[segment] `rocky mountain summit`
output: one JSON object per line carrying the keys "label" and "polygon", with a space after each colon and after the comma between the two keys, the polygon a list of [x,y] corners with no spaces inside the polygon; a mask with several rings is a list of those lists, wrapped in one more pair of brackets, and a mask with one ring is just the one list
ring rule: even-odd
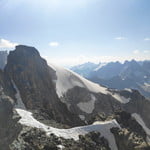
{"label": "rocky mountain summit", "polygon": [[68,150],[76,150],[80,148],[82,150],[91,150],[95,149],[110,150],[108,149],[117,150],[129,149],[142,150],[149,149],[150,127],[150,116],[148,115],[150,112],[150,102],[136,90],[127,89],[121,91],[107,88],[103,86],[94,83],[69,70],[56,66],[52,64],[48,65],[46,61],[42,58],[37,50],[33,47],[18,45],[15,50],[9,53],[7,64],[2,72],[0,70],[0,87],[1,91],[0,96],[0,135],[2,140],[0,143],[1,150],[24,150],[28,149],[35,150],[61,149]]}

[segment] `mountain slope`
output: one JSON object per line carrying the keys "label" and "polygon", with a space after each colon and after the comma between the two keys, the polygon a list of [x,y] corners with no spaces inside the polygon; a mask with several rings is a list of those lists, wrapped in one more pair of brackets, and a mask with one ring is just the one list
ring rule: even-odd
{"label": "mountain slope", "polygon": [[[51,118],[52,118],[57,121],[66,123],[71,125],[73,121],[74,126],[77,123],[82,122],[72,114],[68,112],[67,108],[66,107],[59,99],[55,91],[55,87],[53,83],[52,84],[52,79],[51,74],[53,74],[55,70],[50,69],[45,60],[41,58],[38,52],[35,48],[31,47],[23,46],[17,46],[15,51],[10,52],[9,56],[8,57],[8,62],[5,68],[6,75],[7,74],[8,74],[15,84],[19,90],[24,103],[27,109],[32,109],[32,110],[36,109],[40,111],[42,113],[46,113],[50,119]],[[74,117],[74,120],[69,119]]]}
{"label": "mountain slope", "polygon": [[[143,95],[149,98],[150,96],[150,70],[149,65],[150,67],[150,61],[146,61],[138,62],[134,60],[131,61],[126,61],[122,64],[118,62],[112,62],[105,65],[97,69],[91,70],[90,71],[88,75],[84,76],[85,75],[81,73],[86,71],[84,70],[86,69],[82,70],[82,68],[80,68],[80,72],[76,71],[79,66],[74,67],[72,67],[77,69],[74,71],[82,75],[92,81],[96,83],[104,85],[110,88],[113,88],[121,90],[125,88],[130,88],[139,90]],[[85,64],[81,65],[84,66],[84,65]]]}

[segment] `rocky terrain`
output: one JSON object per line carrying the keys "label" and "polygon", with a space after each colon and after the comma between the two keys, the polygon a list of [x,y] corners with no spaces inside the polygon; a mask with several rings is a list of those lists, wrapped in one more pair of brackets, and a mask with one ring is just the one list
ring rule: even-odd
{"label": "rocky terrain", "polygon": [[[48,137],[45,133],[45,132],[39,129],[35,128],[28,127],[24,127],[22,131],[20,133],[18,137],[10,146],[12,150],[20,149],[24,150],[28,149],[35,150],[35,149],[40,150],[57,150],[61,149],[68,150],[79,150],[77,149],[84,150],[93,150],[93,149],[97,150],[101,149],[102,150],[110,150],[113,148],[111,147],[110,147],[108,142],[107,139],[102,136],[100,132],[90,132],[84,135],[79,135],[79,139],[78,140],[70,139],[65,139],[61,137],[57,137],[56,135],[52,134],[51,133]],[[118,121],[121,127],[122,128],[112,128],[110,129],[115,138],[116,143],[119,150],[149,150],[150,148],[150,147],[147,142],[146,138],[146,134],[145,132],[142,128],[130,114],[125,112],[116,112],[115,115],[114,115],[104,119],[108,120],[114,118]],[[97,120],[101,120],[101,118],[97,118]]]}
{"label": "rocky terrain", "polygon": [[0,147],[5,150],[26,150],[59,149],[74,150],[78,149],[85,150],[99,149],[106,150],[123,150],[123,148],[127,150],[140,150],[149,149],[150,127],[150,116],[148,115],[150,112],[150,101],[145,98],[136,90],[127,89],[122,91],[107,88],[89,81],[77,74],[69,70],[56,66],[52,64],[48,65],[46,61],[42,58],[37,50],[33,47],[18,45],[15,50],[9,53],[7,64],[4,69],[0,71],[0,85],[1,89],[0,104],[0,134],[1,138]]}
{"label": "rocky terrain", "polygon": [[13,104],[14,102],[10,97],[6,96],[2,90],[1,88],[0,95],[0,140],[1,138],[0,143],[0,149],[3,150],[10,150],[9,145],[10,144],[14,141],[15,137],[16,139],[18,135],[21,130],[22,127],[21,126],[18,122],[18,121],[20,118],[15,111],[14,109],[13,111]]}

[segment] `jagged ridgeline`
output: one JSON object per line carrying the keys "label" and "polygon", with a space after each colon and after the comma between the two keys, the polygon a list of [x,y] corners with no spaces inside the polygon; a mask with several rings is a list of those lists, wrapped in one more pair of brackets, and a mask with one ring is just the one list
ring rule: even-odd
{"label": "jagged ridgeline", "polygon": [[150,149],[149,145],[150,139],[150,116],[148,115],[150,112],[150,102],[136,90],[127,89],[121,91],[107,88],[89,81],[77,74],[67,69],[50,64],[45,61],[34,47],[20,45],[15,47],[15,50],[9,53],[6,66],[0,72],[0,139],[0,150],[53,150],[57,149],[72,150],[129,150],[146,150]]}

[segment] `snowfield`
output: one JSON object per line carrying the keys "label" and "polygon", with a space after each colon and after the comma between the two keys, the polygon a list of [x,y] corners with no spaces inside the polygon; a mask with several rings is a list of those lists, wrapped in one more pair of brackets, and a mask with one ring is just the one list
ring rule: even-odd
{"label": "snowfield", "polygon": [[[57,80],[55,81],[56,83],[56,91],[59,98],[63,97],[63,96],[68,90],[73,88],[77,86],[83,88],[84,88],[91,92],[97,93],[101,93],[107,95],[109,94],[110,95],[115,98],[115,99],[121,103],[128,103],[130,100],[130,98],[126,98],[117,94],[113,94],[105,87],[101,86],[98,84],[92,82],[86,79],[70,70],[51,64],[49,64],[50,67],[56,71]],[[92,98],[91,100],[92,104],[93,104]],[[81,108],[85,109],[82,107],[83,105],[79,108]],[[81,105],[80,103],[79,105]],[[88,112],[90,112],[89,110]]]}
{"label": "snowfield", "polygon": [[88,80],[77,74],[70,70],[66,69],[62,67],[57,66],[52,64],[50,64],[50,67],[54,69],[56,72],[57,77],[56,86],[58,96],[60,97],[70,89],[71,89],[76,86],[85,88],[92,92],[100,93],[98,92],[100,92],[104,94],[107,94],[107,88],[103,87]]}
{"label": "snowfield", "polygon": [[21,119],[19,121],[21,124],[32,127],[39,128],[43,130],[49,135],[52,133],[59,137],[62,137],[66,139],[69,139],[74,138],[72,139],[77,140],[79,139],[79,135],[84,135],[88,133],[93,131],[97,131],[101,133],[101,136],[103,136],[108,140],[110,148],[113,150],[117,150],[117,148],[114,136],[113,135],[110,131],[110,130],[112,127],[116,127],[120,128],[120,125],[116,122],[118,121],[114,120],[103,122],[95,122],[94,124],[85,126],[81,126],[68,129],[60,129],[45,125],[46,124],[41,123],[33,117],[31,112],[22,109],[16,108],[17,113],[21,116]]}

